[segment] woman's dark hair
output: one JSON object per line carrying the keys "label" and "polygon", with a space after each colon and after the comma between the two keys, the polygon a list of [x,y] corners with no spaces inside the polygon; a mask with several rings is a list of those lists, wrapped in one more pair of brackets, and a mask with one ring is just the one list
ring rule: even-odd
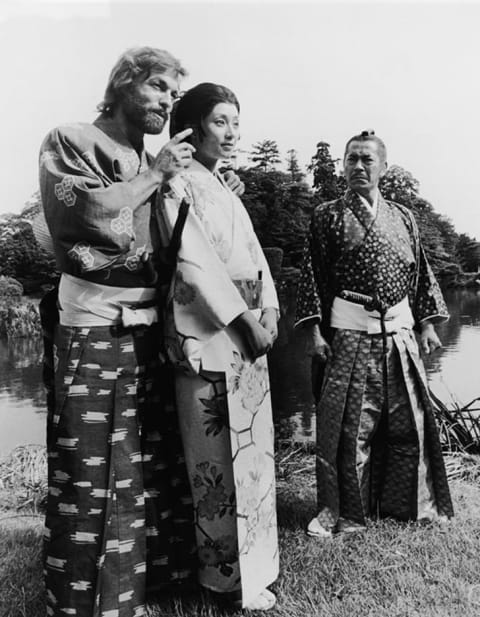
{"label": "woman's dark hair", "polygon": [[229,103],[235,105],[238,111],[240,111],[240,106],[238,100],[233,92],[224,86],[206,82],[197,85],[184,93],[180,100],[175,103],[172,111],[170,123],[170,137],[187,128],[197,129],[199,135],[203,136],[204,132],[202,128],[201,123],[210,113],[217,104],[222,103]]}

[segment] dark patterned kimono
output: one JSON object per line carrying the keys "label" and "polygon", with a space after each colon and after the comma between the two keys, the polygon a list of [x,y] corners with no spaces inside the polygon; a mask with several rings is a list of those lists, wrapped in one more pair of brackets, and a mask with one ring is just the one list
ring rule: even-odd
{"label": "dark patterned kimono", "polygon": [[[407,298],[417,327],[425,319],[436,322],[449,318],[442,294],[421,247],[415,220],[408,209],[379,197],[376,217],[350,189],[343,198],[318,206],[314,212],[298,290],[296,323],[312,318],[319,318],[322,334],[332,346],[332,355],[322,376],[317,409],[317,487],[320,524],[332,529],[340,518],[363,524],[367,515],[391,516],[401,520],[430,519],[453,515],[452,507],[438,435],[427,387],[426,375],[414,334],[411,329],[403,327],[388,335],[385,359],[381,334],[369,334],[362,330],[331,328],[330,320],[333,302],[343,289],[375,297],[391,308]],[[388,412],[385,414],[385,386],[383,379],[385,364],[388,377]]]}
{"label": "dark patterned kimono", "polygon": [[[161,323],[126,327],[120,324],[80,327],[56,325],[53,348],[54,404],[49,406],[47,433],[49,486],[45,539],[45,568],[48,615],[56,617],[138,617],[145,614],[146,587],[162,587],[168,583],[184,580],[189,576],[194,548],[193,513],[173,401],[173,380],[161,359],[162,327]],[[134,207],[129,180],[145,169],[148,162],[145,152],[137,153],[110,119],[101,116],[94,124],[70,125],[53,130],[44,140],[40,155],[40,176],[42,200],[60,271],[91,282],[121,288],[152,288],[151,271],[146,270],[139,255],[157,250],[158,242],[150,217],[150,202]]]}

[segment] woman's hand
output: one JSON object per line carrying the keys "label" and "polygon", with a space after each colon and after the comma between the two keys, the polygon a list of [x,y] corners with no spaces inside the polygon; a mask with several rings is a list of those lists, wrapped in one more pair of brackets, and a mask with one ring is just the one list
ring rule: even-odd
{"label": "woman's hand", "polygon": [[276,308],[270,307],[263,309],[259,322],[270,334],[272,338],[272,345],[278,337],[278,327],[277,329],[278,314]]}
{"label": "woman's hand", "polygon": [[253,360],[269,352],[273,344],[272,335],[257,320],[250,311],[246,311],[233,320],[231,325],[237,330],[246,342]]}
{"label": "woman's hand", "polygon": [[228,169],[223,173],[223,177],[228,187],[237,197],[241,197],[245,191],[245,185],[234,171],[230,169]]}

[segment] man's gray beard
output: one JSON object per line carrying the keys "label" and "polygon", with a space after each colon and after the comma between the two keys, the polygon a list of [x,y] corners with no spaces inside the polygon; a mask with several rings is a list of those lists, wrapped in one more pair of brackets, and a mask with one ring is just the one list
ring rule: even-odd
{"label": "man's gray beard", "polygon": [[129,123],[144,134],[160,134],[165,126],[166,119],[160,115],[152,111],[146,110],[144,101],[140,98],[129,93],[125,93],[121,103],[123,108],[124,114]]}
{"label": "man's gray beard", "polygon": [[[165,126],[165,121],[163,117],[159,115],[154,112],[145,112],[143,118],[142,125],[143,129],[142,129],[145,134],[160,134]],[[139,124],[138,128],[141,128]]]}

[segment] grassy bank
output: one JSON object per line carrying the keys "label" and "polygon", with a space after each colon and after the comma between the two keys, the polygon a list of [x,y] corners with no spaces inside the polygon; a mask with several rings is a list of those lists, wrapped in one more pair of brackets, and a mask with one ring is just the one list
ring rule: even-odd
{"label": "grassy bank", "polygon": [[[278,458],[278,504],[281,559],[281,575],[272,588],[278,595],[278,605],[267,614],[276,617],[475,617],[480,614],[480,459],[473,457],[458,456],[446,458],[456,511],[456,517],[447,524],[430,526],[408,525],[387,521],[371,523],[363,535],[338,537],[321,542],[307,538],[303,530],[315,509],[314,461],[312,454],[302,448],[280,451]],[[22,508],[17,511],[12,499],[12,490],[4,488],[10,496],[10,501],[0,498],[4,506],[0,513],[0,617],[39,617],[45,615],[41,569],[42,516],[31,512],[36,503],[24,499]],[[151,617],[223,617],[240,613],[231,612],[213,603],[199,592],[193,591],[189,595],[151,599],[149,608]]]}

